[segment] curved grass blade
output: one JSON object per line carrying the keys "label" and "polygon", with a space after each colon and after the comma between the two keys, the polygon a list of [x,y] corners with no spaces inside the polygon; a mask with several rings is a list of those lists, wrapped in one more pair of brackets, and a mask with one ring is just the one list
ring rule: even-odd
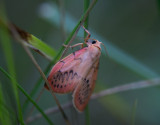
{"label": "curved grass blade", "polygon": [[2,88],[1,83],[0,81],[0,124],[3,125],[11,125],[12,121],[9,116],[10,112],[8,110],[4,105],[6,104],[5,101]]}
{"label": "curved grass blade", "polygon": [[[26,94],[28,93],[26,92],[25,91],[16,81],[16,85],[19,89],[28,99],[37,109],[42,115],[50,125],[54,125],[53,124],[52,122],[43,111],[37,104],[30,96],[31,95]],[[11,75],[6,72],[2,67],[0,67],[0,71],[3,73],[5,74],[3,75],[7,75],[5,76],[11,80],[14,79]]]}
{"label": "curved grass blade", "polygon": [[[21,124],[24,125],[23,117],[21,108],[19,96],[16,84],[16,74],[14,64],[14,59],[11,45],[10,40],[10,38],[8,30],[6,27],[1,27],[0,31],[1,41],[2,46],[6,60],[8,71],[9,69],[9,73],[13,75],[14,79],[11,79],[12,84],[11,84],[13,91],[16,101],[18,110],[18,119]],[[0,6],[0,17],[2,18],[0,22],[3,20],[5,21],[3,22],[7,22],[7,18],[5,13],[3,4],[1,1]]]}
{"label": "curved grass blade", "polygon": [[29,43],[30,44],[35,48],[39,50],[44,53],[45,53],[46,57],[50,58],[48,59],[50,60],[54,59],[52,58],[56,56],[56,51],[52,48],[46,44],[36,37],[32,35],[31,34],[31,39],[28,41]]}

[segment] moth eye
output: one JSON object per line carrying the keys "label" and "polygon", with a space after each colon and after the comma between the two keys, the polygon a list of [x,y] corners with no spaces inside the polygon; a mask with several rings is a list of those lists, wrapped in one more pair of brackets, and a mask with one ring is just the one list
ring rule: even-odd
{"label": "moth eye", "polygon": [[92,44],[95,44],[97,42],[94,40],[93,39]]}
{"label": "moth eye", "polygon": [[97,41],[98,40],[92,39],[88,39],[88,42],[92,44],[95,44]]}

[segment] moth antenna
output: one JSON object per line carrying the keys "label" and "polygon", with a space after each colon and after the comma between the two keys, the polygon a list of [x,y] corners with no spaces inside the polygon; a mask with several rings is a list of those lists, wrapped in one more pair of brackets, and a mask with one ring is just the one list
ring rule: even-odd
{"label": "moth antenna", "polygon": [[89,31],[82,25],[82,27],[87,34],[88,34],[85,39],[85,43],[87,43],[87,41],[90,37],[91,35]]}
{"label": "moth antenna", "polygon": [[105,45],[102,43],[101,44],[103,45],[104,49],[108,56],[109,56],[108,52]]}

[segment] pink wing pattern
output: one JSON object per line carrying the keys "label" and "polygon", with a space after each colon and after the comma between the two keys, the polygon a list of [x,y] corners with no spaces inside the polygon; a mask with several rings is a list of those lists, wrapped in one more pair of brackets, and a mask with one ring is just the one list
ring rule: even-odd
{"label": "pink wing pattern", "polygon": [[[73,53],[69,55],[65,58],[60,61],[56,64],[55,65],[52,69],[48,77],[48,79],[49,83],[52,88],[54,92],[59,93],[67,93],[72,92],[77,84],[77,83],[81,77],[79,73],[78,74],[77,70],[82,67],[80,67],[81,59],[87,50],[88,48],[84,47],[86,48],[84,48]],[[45,86],[48,90],[48,87],[45,83]]]}

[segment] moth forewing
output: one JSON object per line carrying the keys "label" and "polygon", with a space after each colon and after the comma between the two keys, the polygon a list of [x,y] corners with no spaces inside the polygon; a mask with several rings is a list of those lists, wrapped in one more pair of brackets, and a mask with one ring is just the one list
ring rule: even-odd
{"label": "moth forewing", "polygon": [[88,49],[84,48],[83,49],[76,51],[76,52],[69,55],[55,64],[55,65],[52,69],[48,77],[48,80],[54,92],[63,94],[71,92],[74,90],[76,84],[80,76],[78,71],[77,73],[77,69],[81,63],[81,61],[80,59],[87,50]]}

